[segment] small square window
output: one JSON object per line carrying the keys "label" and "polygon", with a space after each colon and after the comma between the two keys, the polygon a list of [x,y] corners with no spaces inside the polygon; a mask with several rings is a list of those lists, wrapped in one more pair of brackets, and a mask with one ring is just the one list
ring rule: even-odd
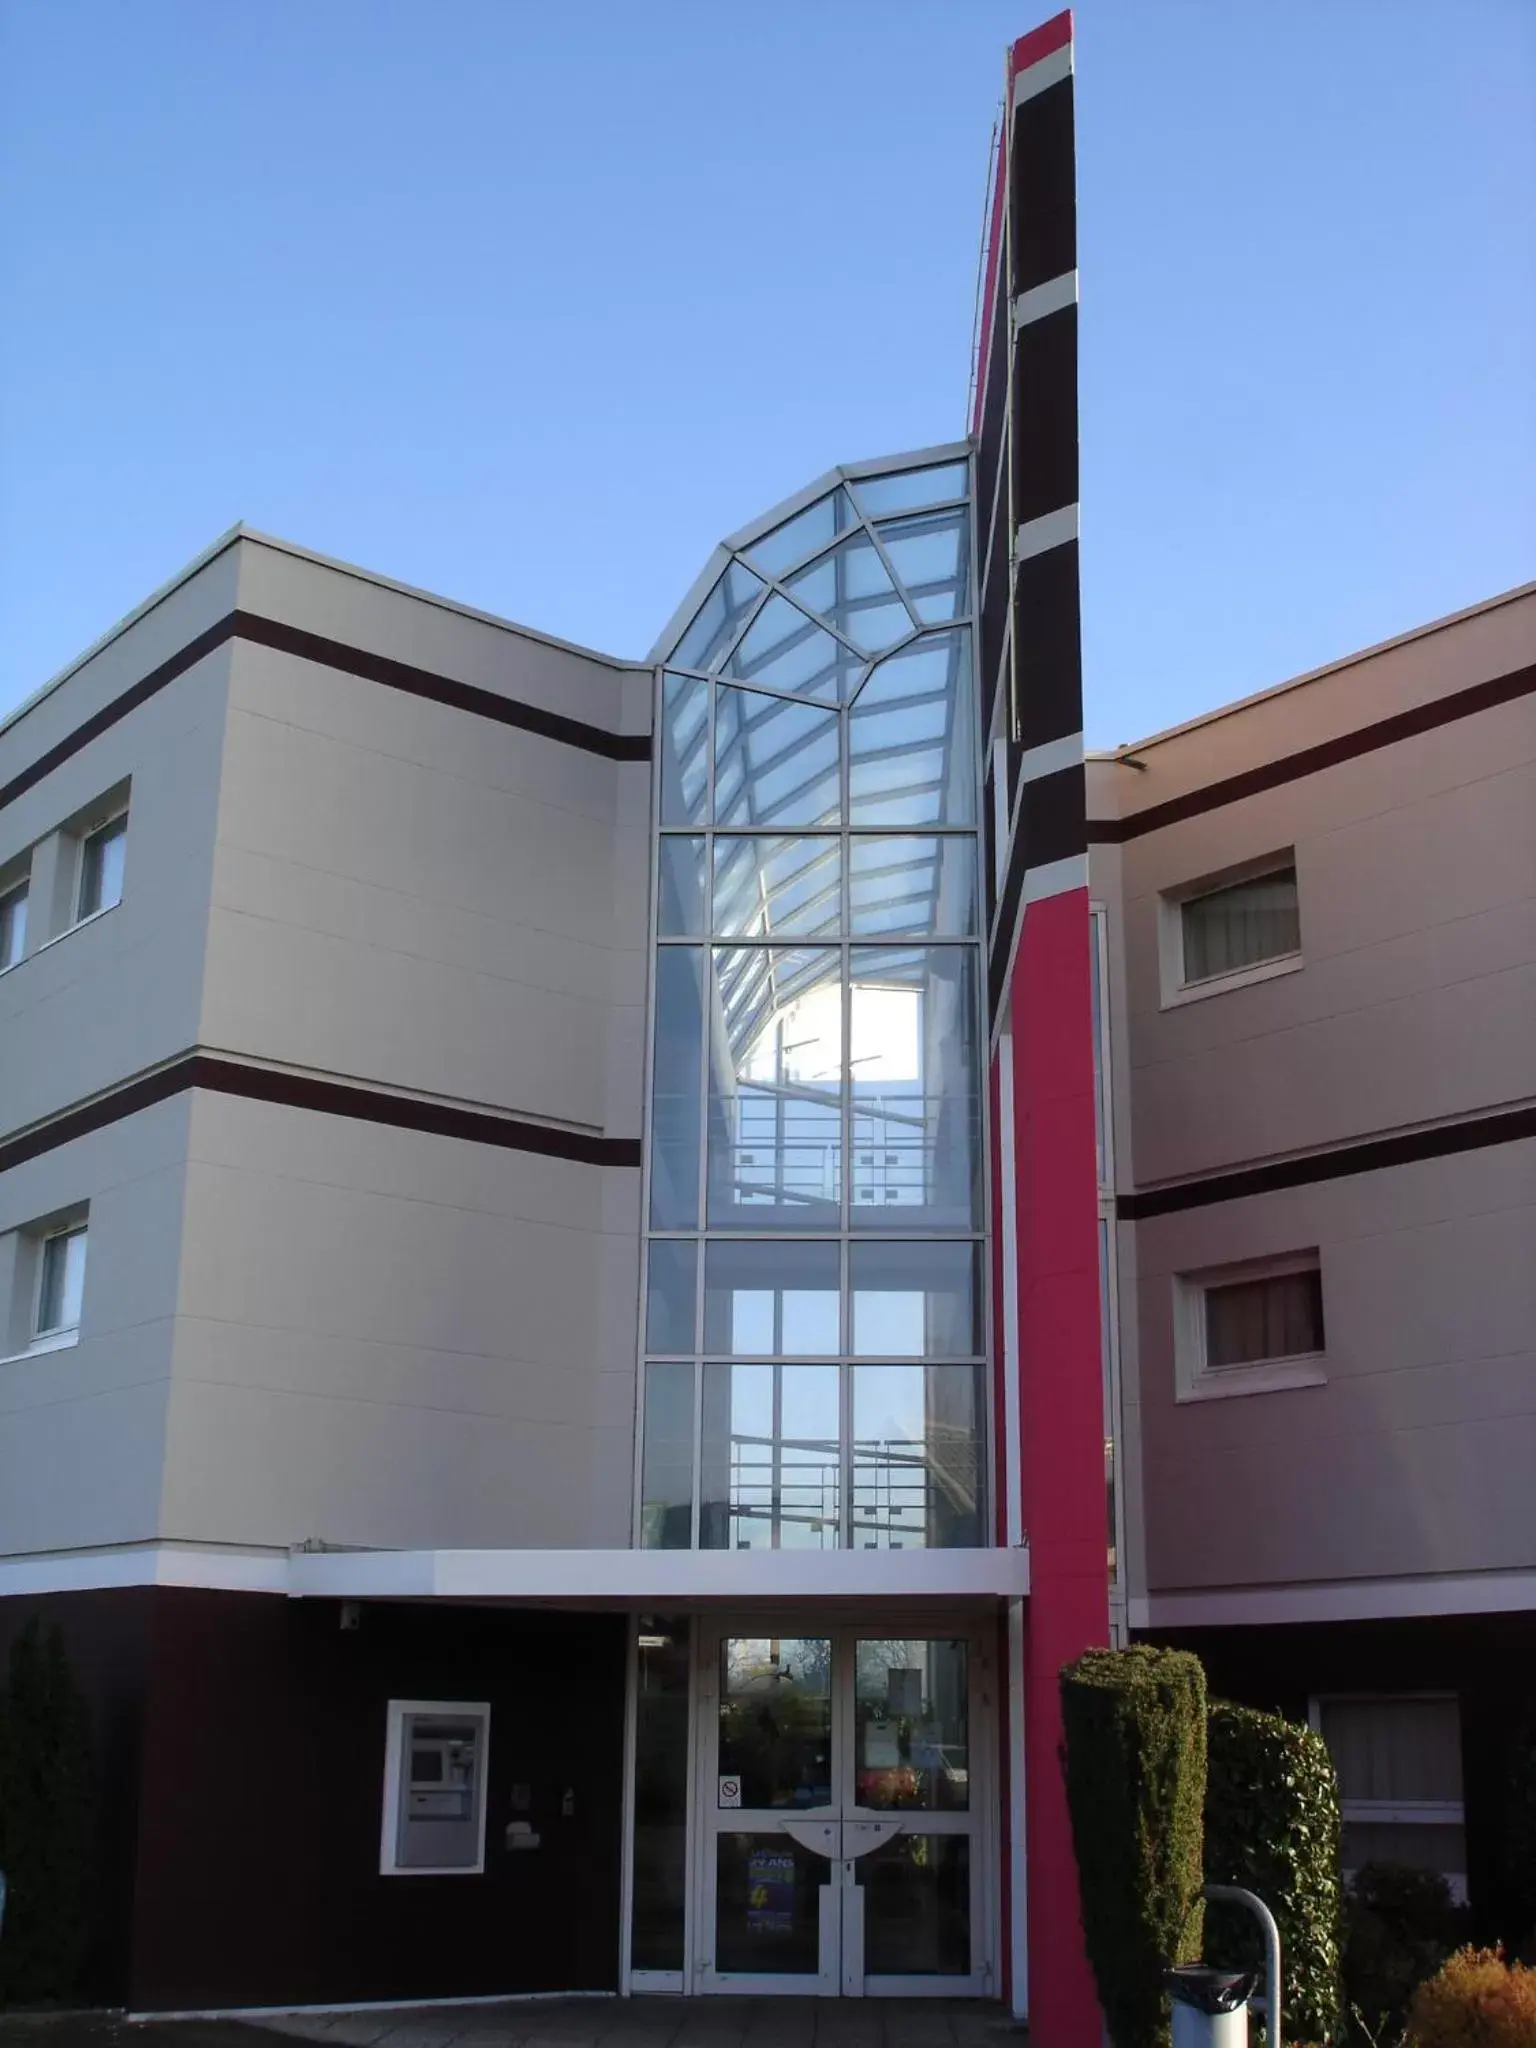
{"label": "small square window", "polygon": [[0,972],[18,963],[24,956],[26,947],[28,887],[24,884],[0,894]]}
{"label": "small square window", "polygon": [[1175,1004],[1293,971],[1302,965],[1298,885],[1295,859],[1289,851],[1170,891],[1161,898],[1161,976],[1163,1005]]}
{"label": "small square window", "polygon": [[78,1330],[82,1309],[88,1233],[84,1223],[44,1237],[40,1250],[37,1307],[33,1335],[38,1342],[59,1338]]}
{"label": "small square window", "polygon": [[478,1874],[485,1868],[485,1821],[490,1711],[489,1703],[398,1700],[388,1706],[380,1865],[382,1874]]}
{"label": "small square window", "polygon": [[1325,1338],[1321,1273],[1315,1251],[1269,1261],[1178,1277],[1175,1283],[1175,1359],[1178,1399],[1191,1400],[1226,1393],[1247,1393],[1324,1383]]}
{"label": "small square window", "polygon": [[83,920],[118,904],[123,894],[127,826],[127,814],[123,813],[86,835],[81,844],[77,920]]}
{"label": "small square window", "polygon": [[1186,985],[1213,979],[1294,955],[1301,950],[1296,870],[1294,864],[1182,901],[1183,981]]}

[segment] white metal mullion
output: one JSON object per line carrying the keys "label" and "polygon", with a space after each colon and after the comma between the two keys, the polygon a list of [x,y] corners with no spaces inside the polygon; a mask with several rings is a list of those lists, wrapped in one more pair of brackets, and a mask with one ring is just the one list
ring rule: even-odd
{"label": "white metal mullion", "polygon": [[[864,523],[865,529],[890,580],[896,595],[913,623],[916,631],[920,632],[925,629],[925,623],[920,619],[901,579],[873,523],[866,517]],[[925,516],[920,513],[912,516]]]}

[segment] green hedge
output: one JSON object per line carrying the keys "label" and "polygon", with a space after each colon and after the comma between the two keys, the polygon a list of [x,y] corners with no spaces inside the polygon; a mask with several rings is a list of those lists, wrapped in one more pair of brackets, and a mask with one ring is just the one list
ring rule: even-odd
{"label": "green hedge", "polygon": [[1139,1645],[1120,1651],[1091,1650],[1061,1672],[1066,1787],[1075,1845],[1085,1943],[1114,2048],[1163,2048],[1169,2037],[1169,2008],[1162,1975],[1170,1962],[1199,1961],[1201,1951],[1202,1819],[1206,1778],[1206,1691],[1203,1667],[1192,1654]]}
{"label": "green hedge", "polygon": [[8,1888],[4,1925],[0,1933],[0,2005],[68,2002],[79,1995],[86,1946],[91,1866],[91,1788],[90,1743],[86,1708],[56,1626],[46,1633],[34,1618],[12,1644],[7,1686],[0,1693],[0,1868],[6,1872]]}
{"label": "green hedge", "polygon": [[[1340,1811],[1336,1775],[1325,1743],[1311,1729],[1279,1717],[1219,1700],[1209,1707],[1204,1869],[1206,1883],[1240,1885],[1256,1893],[1275,1914],[1282,1946],[1284,2036],[1289,2040],[1327,2041],[1341,2017],[1342,1900],[1340,1868]],[[1263,1941],[1253,1915],[1240,1906],[1217,1901],[1206,1906],[1205,1959],[1221,1968],[1263,1968]]]}

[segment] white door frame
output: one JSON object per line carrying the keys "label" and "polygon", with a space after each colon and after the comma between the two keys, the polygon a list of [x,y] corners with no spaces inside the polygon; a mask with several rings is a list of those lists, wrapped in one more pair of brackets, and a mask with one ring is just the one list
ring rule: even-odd
{"label": "white door frame", "polygon": [[[992,1615],[958,1618],[927,1613],[819,1619],[801,1612],[694,1617],[693,1780],[694,1821],[690,1833],[689,1957],[692,1988],[703,1993],[845,1996],[987,1996],[995,1989],[997,1943],[996,1630]],[[834,1784],[848,1790],[847,1804],[801,1810],[719,1808],[717,1771],[719,1652],[723,1639],[750,1635],[833,1640],[832,1736]],[[852,1646],[857,1640],[903,1637],[965,1641],[968,1655],[968,1807],[964,1813],[861,1809],[852,1798],[855,1731]],[[864,1892],[853,1874],[856,1858],[901,1833],[961,1835],[970,1841],[971,1969],[969,1975],[865,1976],[862,1971]],[[716,1973],[713,1963],[719,1834],[777,1832],[819,1851],[812,1834],[825,1839],[832,1875],[820,1894],[819,1968],[814,1974]]]}

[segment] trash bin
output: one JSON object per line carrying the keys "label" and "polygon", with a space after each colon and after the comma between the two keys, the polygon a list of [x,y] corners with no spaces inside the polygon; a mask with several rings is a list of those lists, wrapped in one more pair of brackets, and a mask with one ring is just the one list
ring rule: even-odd
{"label": "trash bin", "polygon": [[1199,1965],[1186,1965],[1167,1970],[1164,1980],[1172,1998],[1172,2048],[1248,2048],[1247,2002],[1257,1984],[1257,1973],[1236,1973]]}

